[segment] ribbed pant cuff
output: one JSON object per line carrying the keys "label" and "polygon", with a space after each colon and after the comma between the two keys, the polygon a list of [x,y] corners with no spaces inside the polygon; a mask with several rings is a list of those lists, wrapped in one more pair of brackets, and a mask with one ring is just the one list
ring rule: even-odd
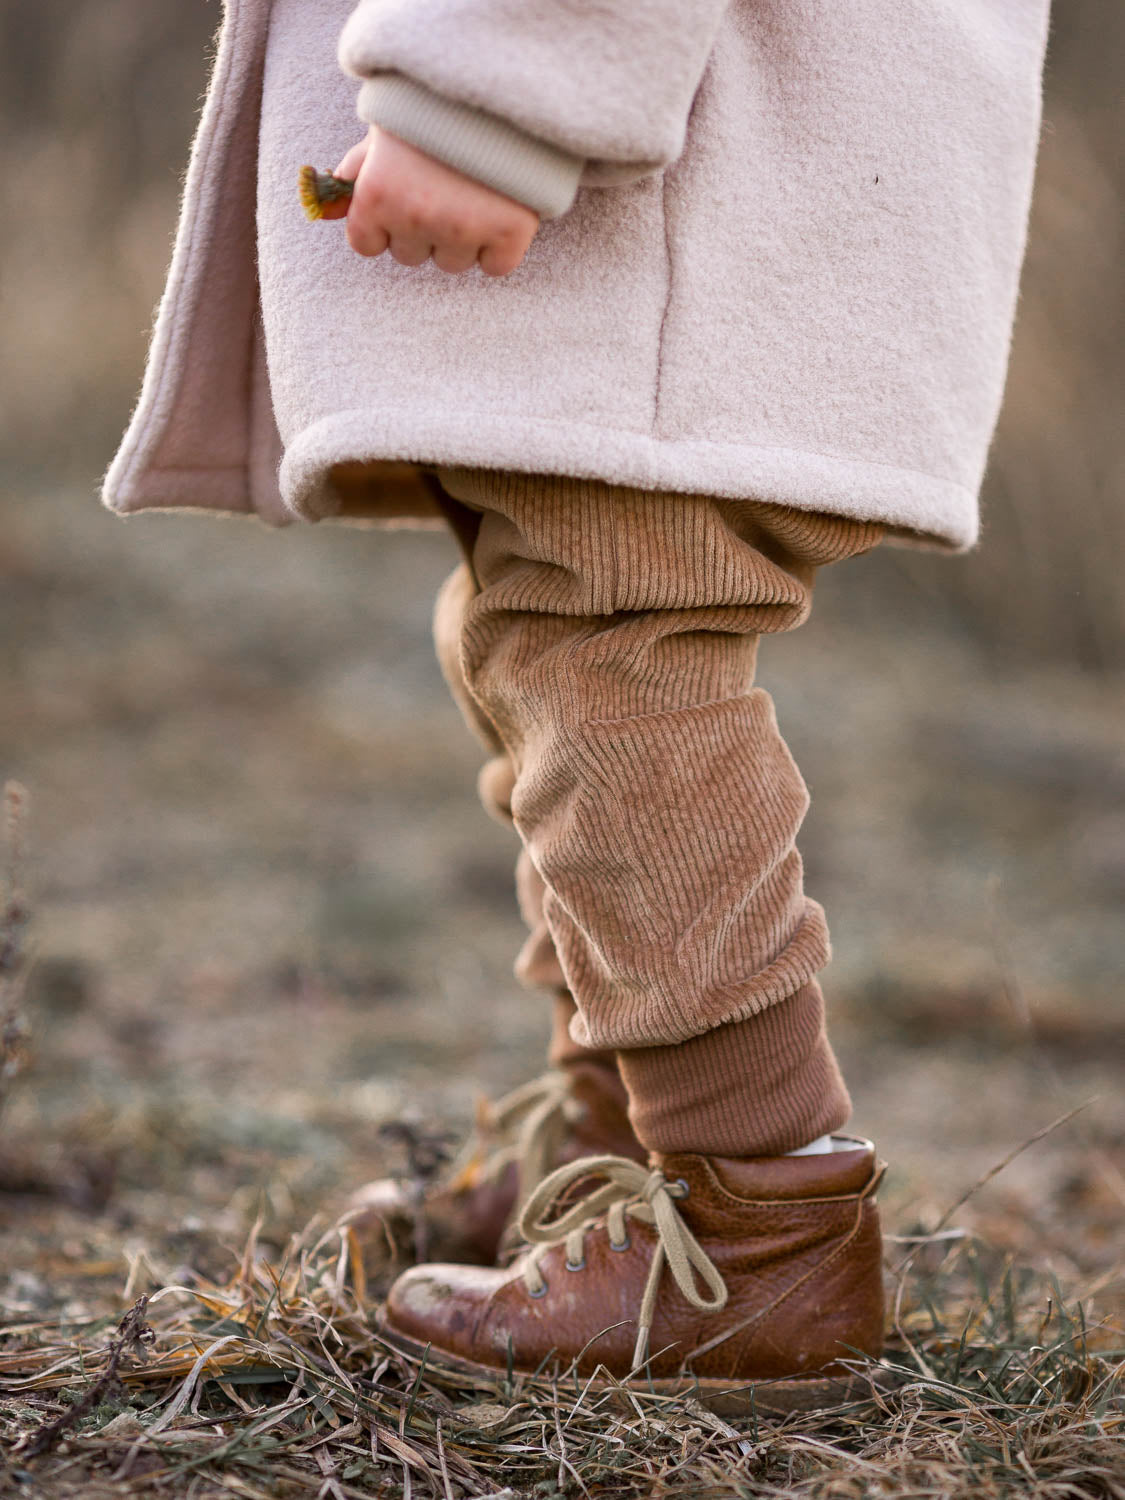
{"label": "ribbed pant cuff", "polygon": [[823,998],[819,985],[813,980],[791,997],[747,1019],[722,1026],[676,1045],[621,1050],[617,1059],[630,1099],[630,1118],[639,1140],[647,1149],[667,1153],[684,1151],[726,1156],[782,1155],[846,1124],[852,1105],[825,1031]]}

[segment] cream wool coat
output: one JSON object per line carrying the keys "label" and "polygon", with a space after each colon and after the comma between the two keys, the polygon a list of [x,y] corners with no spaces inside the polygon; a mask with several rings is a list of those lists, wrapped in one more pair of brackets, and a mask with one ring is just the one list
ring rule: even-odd
{"label": "cream wool coat", "polygon": [[[1047,0],[363,0],[349,17],[350,0],[227,0],[216,65],[189,169],[181,222],[140,402],[105,484],[105,501],[120,513],[170,506],[251,512],[273,522],[331,517],[343,509],[333,466],[350,461],[390,461],[368,488],[373,515],[423,513],[429,499],[409,481],[415,463],[470,465],[569,474],[652,488],[761,499],[884,522],[896,533],[959,549],[976,539],[978,489],[1002,392],[1037,143]],[[354,256],[339,223],[307,224],[294,191],[300,162],[329,166],[360,136],[356,78],[484,117],[573,163],[583,183],[572,206],[543,223],[523,266],[500,280]]]}

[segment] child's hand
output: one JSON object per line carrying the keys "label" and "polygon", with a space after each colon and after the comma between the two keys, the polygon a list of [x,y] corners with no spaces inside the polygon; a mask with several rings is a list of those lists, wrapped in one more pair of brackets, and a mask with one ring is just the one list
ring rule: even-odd
{"label": "child's hand", "polygon": [[371,125],[366,139],[351,149],[335,170],[335,176],[356,180],[351,200],[324,205],[323,218],[347,217],[347,237],[352,249],[364,256],[377,256],[387,251],[402,265],[419,266],[431,257],[439,269],[453,273],[464,271],[479,263],[484,273],[498,277],[509,273],[520,264],[538,228],[539,218],[533,210],[454,170],[398,138]]}

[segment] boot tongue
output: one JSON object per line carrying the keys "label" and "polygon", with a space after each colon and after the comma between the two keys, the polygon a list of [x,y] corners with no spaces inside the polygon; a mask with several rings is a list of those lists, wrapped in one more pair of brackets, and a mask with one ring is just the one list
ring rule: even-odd
{"label": "boot tongue", "polygon": [[688,1185],[691,1194],[706,1197],[722,1190],[738,1199],[758,1201],[780,1201],[845,1196],[861,1192],[869,1183],[876,1169],[874,1151],[871,1142],[849,1139],[847,1148],[812,1156],[749,1157],[744,1158],[711,1156],[683,1153],[653,1153],[650,1159],[670,1180],[681,1179]]}

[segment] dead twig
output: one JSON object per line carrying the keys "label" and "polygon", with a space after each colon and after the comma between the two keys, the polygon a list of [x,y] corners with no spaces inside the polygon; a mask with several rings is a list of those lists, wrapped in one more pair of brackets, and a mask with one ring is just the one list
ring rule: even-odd
{"label": "dead twig", "polygon": [[118,1384],[118,1371],[123,1357],[134,1351],[142,1356],[155,1339],[155,1331],[144,1321],[149,1297],[141,1295],[117,1325],[117,1337],[109,1342],[106,1367],[91,1385],[85,1395],[59,1417],[27,1434],[19,1450],[24,1457],[31,1458],[48,1451],[65,1431],[74,1426],[98,1406]]}

